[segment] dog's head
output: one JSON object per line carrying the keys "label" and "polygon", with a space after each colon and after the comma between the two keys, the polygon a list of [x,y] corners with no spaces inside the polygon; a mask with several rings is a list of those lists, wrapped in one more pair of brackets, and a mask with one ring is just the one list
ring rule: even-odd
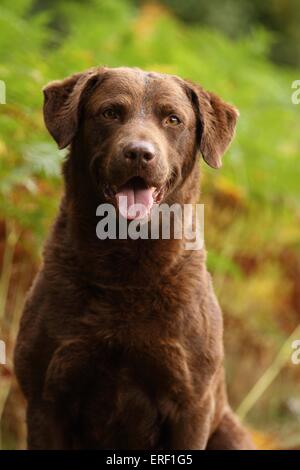
{"label": "dog's head", "polygon": [[124,216],[124,207],[120,207],[123,195],[127,197],[128,210],[125,214],[128,218],[135,218],[136,214],[129,209],[134,204],[140,204],[149,213],[154,202],[158,203],[164,200],[182,184],[194,168],[198,149],[209,166],[216,168],[221,167],[221,158],[233,138],[238,113],[236,109],[213,94],[206,91],[199,86],[174,76],[126,68],[98,68],[76,74],[64,80],[50,83],[44,90],[45,99],[44,114],[46,126],[60,148],[68,146],[76,137],[80,136],[81,146],[84,150],[84,157],[99,192],[105,198],[116,203]]}

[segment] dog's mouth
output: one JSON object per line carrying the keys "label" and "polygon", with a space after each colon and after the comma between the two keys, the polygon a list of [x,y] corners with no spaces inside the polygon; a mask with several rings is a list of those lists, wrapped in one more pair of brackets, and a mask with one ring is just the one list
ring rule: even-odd
{"label": "dog's mouth", "polygon": [[105,197],[110,200],[114,200],[116,203],[120,214],[125,218],[129,220],[139,220],[151,215],[151,210],[154,204],[159,204],[164,196],[166,186],[157,187],[147,183],[146,180],[138,176],[136,176],[131,178],[118,188],[107,185],[104,191]]}

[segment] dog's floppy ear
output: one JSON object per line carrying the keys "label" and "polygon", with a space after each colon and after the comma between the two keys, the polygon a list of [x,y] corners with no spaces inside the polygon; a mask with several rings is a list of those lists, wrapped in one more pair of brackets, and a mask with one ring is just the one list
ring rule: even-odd
{"label": "dog's floppy ear", "polygon": [[51,82],[43,89],[44,97],[44,121],[49,132],[57,143],[59,148],[62,149],[69,145],[74,137],[78,127],[80,107],[81,101],[84,93],[98,82],[100,78],[100,69],[92,69],[85,72],[75,74],[63,80],[59,80]]}
{"label": "dog's floppy ear", "polygon": [[237,119],[239,115],[238,110],[233,106],[225,102],[215,94],[204,90],[203,88],[190,82],[186,82],[188,83],[190,97],[193,103],[197,117],[200,123],[198,132],[199,136],[199,145],[200,151],[205,161],[213,168],[218,168],[222,166],[222,157],[234,137]]}

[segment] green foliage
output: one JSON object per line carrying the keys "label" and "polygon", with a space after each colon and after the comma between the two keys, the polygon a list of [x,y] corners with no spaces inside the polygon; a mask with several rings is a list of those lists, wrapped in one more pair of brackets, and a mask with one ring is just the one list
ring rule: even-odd
{"label": "green foliage", "polygon": [[[235,38],[240,37],[247,33],[257,26],[262,26],[273,32],[274,34],[270,56],[278,63],[293,65],[300,65],[300,30],[299,26],[300,18],[300,5],[298,0],[290,0],[286,1],[276,0],[269,0],[265,1],[257,0],[214,0],[209,2],[206,0],[160,0],[184,20],[188,23],[195,23],[209,27],[221,31],[228,36]],[[142,4],[145,0],[134,0]]]}

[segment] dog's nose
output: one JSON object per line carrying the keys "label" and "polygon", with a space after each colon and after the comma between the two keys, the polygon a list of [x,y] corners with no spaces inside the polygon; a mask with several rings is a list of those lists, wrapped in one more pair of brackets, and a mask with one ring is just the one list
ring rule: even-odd
{"label": "dog's nose", "polygon": [[145,163],[147,163],[153,160],[156,156],[155,149],[154,145],[149,142],[143,141],[139,141],[128,145],[124,150],[124,155],[127,160],[133,161],[137,162],[138,161]]}

